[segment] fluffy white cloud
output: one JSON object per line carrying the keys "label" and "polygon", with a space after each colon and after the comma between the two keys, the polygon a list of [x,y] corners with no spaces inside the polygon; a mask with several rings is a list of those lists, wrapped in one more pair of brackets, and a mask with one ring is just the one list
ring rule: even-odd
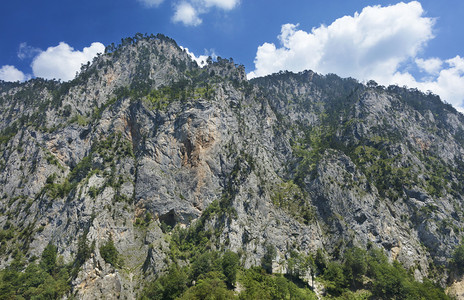
{"label": "fluffy white cloud", "polygon": [[137,0],[140,2],[144,4],[149,7],[156,7],[160,5],[164,0]]}
{"label": "fluffy white cloud", "polygon": [[443,63],[441,59],[437,58],[424,59],[418,58],[415,61],[420,70],[421,70],[429,74],[435,75],[439,73]]}
{"label": "fluffy white cloud", "polygon": [[81,51],[76,50],[62,41],[57,47],[50,47],[45,51],[42,52],[34,58],[31,65],[34,75],[38,77],[42,77],[48,79],[59,79],[66,81],[73,79],[75,75],[80,69],[81,65],[90,61],[99,53],[103,53],[105,48],[103,44],[96,42],[85,48]]}
{"label": "fluffy white cloud", "polygon": [[203,2],[204,5],[208,7],[216,6],[217,7],[226,10],[230,10],[234,8],[239,4],[239,0],[204,0],[199,2]]}
{"label": "fluffy white cloud", "polygon": [[447,65],[438,72],[436,77],[429,80],[417,81],[411,74],[407,73],[396,72],[385,84],[391,84],[406,85],[410,87],[415,87],[424,91],[431,91],[439,96],[455,107],[459,111],[464,113],[464,59],[457,55],[455,58],[449,59],[442,63],[442,65]]}
{"label": "fluffy white cloud", "polygon": [[211,9],[215,7],[224,10],[231,10],[239,4],[240,0],[187,0],[174,5],[175,12],[172,18],[173,22],[178,23],[182,23],[187,26],[199,26],[202,22],[200,15],[208,13]]}
{"label": "fluffy white cloud", "polygon": [[19,81],[24,81],[28,79],[29,79],[29,77],[15,67],[10,65],[4,65],[0,70],[0,80],[12,82]]}
{"label": "fluffy white cloud", "polygon": [[189,51],[189,49],[184,47],[180,46],[183,50],[185,50],[188,55],[195,61],[197,62],[198,66],[203,67],[208,63],[206,62],[209,56],[205,55],[201,55],[197,57],[194,53]]}
{"label": "fluffy white cloud", "polygon": [[[385,7],[377,6],[369,6],[364,8],[361,13],[356,13],[352,16],[345,16],[336,20],[328,26],[322,25],[308,32],[298,29],[298,24],[287,24],[283,25],[278,39],[281,44],[278,48],[274,43],[265,43],[258,48],[255,60],[255,70],[248,74],[248,78],[262,76],[282,70],[287,70],[296,72],[308,69],[325,74],[330,73],[335,73],[343,77],[352,77],[366,81],[372,79],[384,85],[393,84],[405,85],[431,91],[439,95],[458,109],[462,109],[464,96],[464,60],[458,56],[444,62],[437,58],[422,59],[417,57],[425,47],[428,41],[434,37],[432,31],[435,20],[424,16],[424,11],[420,3],[416,1],[401,3]],[[412,67],[418,69],[427,74],[421,81],[415,79],[410,73],[400,71],[406,65],[411,66],[411,62],[415,62]],[[443,69],[444,64],[449,67]]]}
{"label": "fluffy white cloud", "polygon": [[172,19],[175,22],[181,22],[185,25],[190,26],[196,26],[201,24],[202,20],[199,18],[197,9],[194,8],[190,3],[186,2],[182,2],[175,7],[175,13]]}
{"label": "fluffy white cloud", "polygon": [[449,67],[441,70],[438,77],[436,81],[428,82],[423,83],[427,88],[436,93],[455,107],[464,114],[464,59],[459,56],[455,57],[446,61]]}
{"label": "fluffy white cloud", "polygon": [[205,55],[196,56],[193,52],[189,51],[189,49],[182,46],[181,47],[180,45],[181,49],[185,50],[188,55],[195,61],[197,62],[198,66],[202,67],[206,66],[208,58],[211,57],[212,60],[216,60],[217,58],[217,56],[214,50],[214,49],[209,50],[209,51],[205,49]]}
{"label": "fluffy white cloud", "polygon": [[19,59],[23,60],[26,59],[31,58],[35,56],[41,52],[41,50],[40,49],[29,46],[26,42],[22,42],[24,43],[20,43],[17,55]]}
{"label": "fluffy white cloud", "polygon": [[422,17],[423,10],[419,2],[414,1],[407,4],[401,3],[389,7],[369,6],[353,16],[345,16],[336,20],[329,26],[322,25],[307,32],[297,29],[298,25],[290,24],[283,25],[279,37],[282,47],[278,48],[273,44],[266,43],[259,47],[257,53],[255,61],[256,69],[249,76],[261,76],[284,69],[295,71],[310,69],[324,73],[332,72],[344,76],[352,76],[363,79],[369,79],[378,74],[388,73],[393,74],[397,69],[400,63],[411,57],[414,57],[424,44],[433,37],[432,32],[433,19]]}

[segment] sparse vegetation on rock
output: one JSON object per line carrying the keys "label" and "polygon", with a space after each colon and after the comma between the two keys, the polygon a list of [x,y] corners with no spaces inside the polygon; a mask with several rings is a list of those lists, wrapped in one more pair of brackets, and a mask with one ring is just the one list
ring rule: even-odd
{"label": "sparse vegetation on rock", "polygon": [[232,59],[216,58],[201,69],[177,43],[164,35],[138,35],[107,47],[106,53],[83,66],[77,78],[66,83],[35,78],[24,83],[0,83],[0,295],[5,298],[78,298],[204,299],[207,295],[221,299],[316,299],[316,295],[344,299],[447,299],[442,289],[463,272],[462,239],[464,235],[464,116],[436,96],[396,86],[387,87],[306,71],[298,73],[282,72],[248,81],[243,66],[236,65]]}

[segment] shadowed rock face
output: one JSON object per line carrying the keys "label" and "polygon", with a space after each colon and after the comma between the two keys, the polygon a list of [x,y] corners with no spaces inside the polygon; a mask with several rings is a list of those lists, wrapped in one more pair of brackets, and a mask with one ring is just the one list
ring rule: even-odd
{"label": "shadowed rock face", "polygon": [[[74,261],[84,240],[93,249],[73,279],[73,294],[80,298],[92,299],[104,296],[134,298],[143,278],[164,271],[169,258],[169,236],[165,228],[192,226],[209,206],[216,205],[228,213],[204,217],[204,227],[217,233],[212,237],[214,247],[243,252],[242,261],[246,267],[261,264],[266,245],[273,244],[277,253],[273,271],[284,272],[289,251],[296,248],[307,254],[321,248],[333,256],[347,247],[375,245],[383,248],[390,257],[415,270],[418,278],[427,275],[430,261],[443,266],[462,237],[464,180],[464,117],[435,96],[396,87],[367,87],[351,79],[342,79],[334,75],[322,76],[309,71],[297,74],[281,73],[246,81],[243,67],[222,59],[201,69],[169,38],[143,39],[96,58],[75,80],[65,83],[35,79],[22,84],[0,83],[1,145],[0,172],[0,224],[4,230],[12,228],[18,238],[1,241],[0,265],[3,269],[13,261],[12,250],[20,246],[26,257],[39,256],[48,243],[56,245],[65,262]],[[124,263],[116,268],[105,262],[98,249],[111,238]]]}

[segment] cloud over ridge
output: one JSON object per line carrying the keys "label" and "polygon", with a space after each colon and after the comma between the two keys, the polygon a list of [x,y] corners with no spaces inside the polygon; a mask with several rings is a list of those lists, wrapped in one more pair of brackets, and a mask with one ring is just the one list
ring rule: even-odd
{"label": "cloud over ridge", "polygon": [[23,72],[19,70],[15,67],[10,65],[5,65],[0,68],[0,80],[12,82],[19,81],[23,81],[28,79],[28,78]]}
{"label": "cloud over ridge", "polygon": [[378,69],[387,70],[392,73],[397,67],[399,63],[410,57],[414,57],[425,43],[433,37],[432,32],[433,19],[422,17],[423,10],[419,2],[414,1],[407,4],[403,3],[387,7],[375,6],[369,6],[353,16],[345,16],[336,20],[328,26],[323,25],[308,32],[298,29],[298,25],[286,24],[282,26],[281,33],[278,38],[283,47],[277,48],[273,43],[265,43],[258,48],[257,55],[255,60],[256,68],[252,75],[259,76],[287,68],[292,71],[301,71],[309,67],[323,73],[334,72],[342,76],[356,75],[357,77],[367,78],[380,73]]}
{"label": "cloud over ridge", "polygon": [[[425,12],[418,0],[407,3],[401,2],[397,4],[384,7],[379,5],[365,7],[360,13],[356,13],[352,16],[345,16],[338,19],[328,26],[322,25],[308,32],[298,29],[299,24],[283,24],[278,38],[280,46],[270,43],[265,43],[258,47],[255,59],[255,70],[248,74],[249,78],[266,75],[283,70],[287,70],[297,72],[308,69],[324,74],[335,73],[343,77],[353,77],[360,80],[368,80],[372,79],[384,85],[395,84],[405,85],[431,91],[439,95],[458,109],[463,109],[464,89],[464,80],[463,73],[464,59],[458,56],[445,61],[435,58],[418,58],[428,41],[434,38],[433,29],[436,20],[424,16]],[[417,80],[409,73],[403,70],[407,64],[425,73],[424,81]]]}
{"label": "cloud over ridge", "polygon": [[105,47],[102,43],[96,42],[92,43],[89,47],[85,47],[82,51],[76,50],[64,42],[60,42],[58,46],[50,47],[45,51],[42,52],[33,59],[31,66],[35,76],[47,79],[59,79],[66,81],[73,79],[75,75],[80,69],[81,65],[90,61],[99,53],[104,53]]}

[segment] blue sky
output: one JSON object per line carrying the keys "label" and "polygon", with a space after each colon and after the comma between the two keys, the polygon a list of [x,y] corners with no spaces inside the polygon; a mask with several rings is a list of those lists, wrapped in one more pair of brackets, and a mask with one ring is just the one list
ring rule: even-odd
{"label": "blue sky", "polygon": [[311,69],[322,74],[335,73],[345,77],[350,76],[364,81],[372,79],[384,85],[393,84],[406,85],[434,92],[460,110],[464,111],[464,1],[459,0],[386,1],[352,0],[301,1],[247,0],[85,0],[78,1],[64,0],[18,0],[4,1],[0,15],[0,79],[8,81],[23,80],[36,77],[71,79],[81,64],[90,59],[106,45],[119,42],[123,38],[138,33],[162,33],[173,38],[181,45],[187,48],[198,57],[202,55],[217,55],[227,58],[232,57],[236,63],[245,65],[249,77],[264,75],[281,70],[300,71],[304,69]]}

